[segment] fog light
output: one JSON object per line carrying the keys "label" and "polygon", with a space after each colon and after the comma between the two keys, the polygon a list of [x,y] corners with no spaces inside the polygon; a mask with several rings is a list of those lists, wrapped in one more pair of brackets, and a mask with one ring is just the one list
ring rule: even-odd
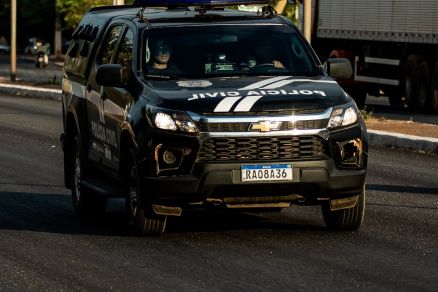
{"label": "fog light", "polygon": [[361,163],[362,146],[362,142],[359,138],[354,140],[346,141],[338,143],[339,151],[340,151],[341,165],[345,166],[356,167],[360,167]]}
{"label": "fog light", "polygon": [[347,143],[349,144],[345,144],[341,149],[341,159],[345,162],[353,162],[353,163],[357,161],[358,149],[353,143]]}
{"label": "fog light", "polygon": [[167,150],[165,150],[162,157],[163,157],[163,161],[167,164],[173,164],[175,163],[177,158],[176,157],[175,153],[171,151]]}

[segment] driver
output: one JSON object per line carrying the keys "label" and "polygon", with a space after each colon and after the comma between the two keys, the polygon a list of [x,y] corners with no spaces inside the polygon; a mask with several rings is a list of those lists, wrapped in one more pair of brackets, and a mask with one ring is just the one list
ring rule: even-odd
{"label": "driver", "polygon": [[182,74],[181,70],[177,66],[169,64],[169,61],[171,57],[171,47],[163,40],[158,40],[152,48],[152,56],[150,64],[147,65],[148,74],[157,75],[178,75]]}
{"label": "driver", "polygon": [[282,62],[277,59],[279,58],[276,58],[276,53],[277,51],[273,45],[268,43],[262,43],[257,46],[256,51],[257,61],[255,65],[255,66],[260,65],[267,64],[265,65],[272,64],[273,68],[284,69],[285,67]]}

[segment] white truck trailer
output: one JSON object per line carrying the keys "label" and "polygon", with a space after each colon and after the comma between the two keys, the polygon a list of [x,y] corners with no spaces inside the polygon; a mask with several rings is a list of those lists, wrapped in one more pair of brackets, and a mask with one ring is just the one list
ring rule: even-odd
{"label": "white truck trailer", "polygon": [[367,93],[374,95],[384,94],[389,97],[391,105],[398,106],[406,106],[413,110],[426,111],[438,113],[438,0],[315,0],[314,5],[314,30],[312,44],[321,57],[345,57],[351,60],[354,70],[354,79],[344,85],[345,89],[357,100],[358,104],[363,103]]}

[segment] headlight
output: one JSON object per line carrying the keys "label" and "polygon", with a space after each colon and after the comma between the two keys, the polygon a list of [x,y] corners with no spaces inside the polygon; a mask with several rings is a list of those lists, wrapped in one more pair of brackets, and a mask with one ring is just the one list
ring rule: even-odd
{"label": "headlight", "polygon": [[156,127],[160,129],[174,131],[179,131],[187,133],[198,133],[198,130],[196,126],[189,116],[184,112],[176,111],[172,111],[164,109],[157,108],[150,106],[148,108],[148,118],[151,125]]}
{"label": "headlight", "polygon": [[177,127],[174,121],[170,115],[166,113],[165,113],[160,112],[155,115],[154,122],[156,127],[161,129],[170,130],[174,131],[177,130]]}
{"label": "headlight", "polygon": [[354,105],[348,104],[347,106],[339,107],[335,107],[331,115],[328,126],[329,129],[333,129],[337,128],[351,125],[357,122],[358,120],[358,114],[356,109]]}

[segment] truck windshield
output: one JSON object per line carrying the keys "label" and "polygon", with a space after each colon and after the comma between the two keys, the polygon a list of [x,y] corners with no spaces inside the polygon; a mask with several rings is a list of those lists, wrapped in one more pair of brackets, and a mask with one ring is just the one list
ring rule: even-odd
{"label": "truck windshield", "polygon": [[284,25],[213,25],[209,26],[198,26],[163,28],[155,29],[146,31],[143,53],[143,65],[145,77],[202,77],[252,75],[315,75],[317,71],[317,65],[301,39],[293,29]]}

